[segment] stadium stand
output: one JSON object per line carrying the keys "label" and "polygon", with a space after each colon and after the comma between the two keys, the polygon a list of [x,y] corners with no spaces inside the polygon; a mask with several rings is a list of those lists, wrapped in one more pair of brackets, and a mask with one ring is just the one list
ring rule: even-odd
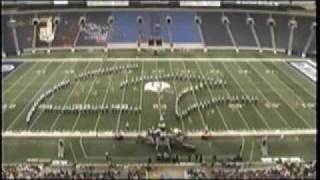
{"label": "stadium stand", "polygon": [[[171,14],[170,12],[172,19],[172,27],[171,25],[172,41],[175,43],[200,43],[201,41],[200,34],[197,27],[196,26],[195,19],[194,21],[195,14],[191,12],[172,12]],[[188,31],[185,30],[188,29]]]}
{"label": "stadium stand", "polygon": [[17,21],[16,26],[17,36],[19,44],[19,46],[23,51],[23,49],[32,48],[32,44],[33,28],[32,20],[33,16],[32,14],[25,14],[21,15],[15,15],[14,18]]}
{"label": "stadium stand", "polygon": [[12,28],[9,27],[11,26],[9,21],[10,19],[10,17],[6,15],[2,15],[1,17],[2,37],[4,46],[3,47],[4,52],[8,55],[11,55],[16,54],[17,49],[16,51],[15,43],[14,41]]}
{"label": "stadium stand", "polygon": [[85,24],[81,29],[77,43],[77,46],[102,46],[106,45],[108,36],[110,31],[108,30],[110,30],[108,22],[108,17],[112,14],[108,12],[92,12],[85,15],[86,19]]}
{"label": "stadium stand", "polygon": [[[180,12],[164,11],[159,13],[151,11],[129,11],[125,12],[121,11],[113,11],[109,12],[99,11],[82,13],[78,12],[42,13],[32,13],[15,15],[11,15],[16,22],[14,28],[10,28],[9,15],[2,15],[2,28],[3,32],[10,32],[4,37],[3,46],[3,51],[9,54],[16,54],[16,50],[24,52],[33,48],[45,50],[46,48],[59,49],[67,49],[75,47],[80,48],[105,47],[106,43],[116,45],[112,48],[121,48],[116,44],[130,43],[132,48],[137,48],[137,44],[139,37],[141,43],[146,42],[150,39],[160,39],[164,42],[175,44],[183,44],[187,46],[188,44],[201,45],[196,47],[204,48],[203,44],[212,48],[226,48],[257,49],[259,45],[264,49],[290,52],[290,50],[298,55],[302,55],[304,51],[309,54],[315,54],[316,45],[315,40],[315,34],[311,39],[311,25],[315,21],[314,17],[297,15],[295,18],[297,22],[297,27],[292,34],[292,42],[290,42],[290,37],[291,31],[289,27],[289,21],[294,18],[292,15],[279,14],[275,13],[273,14],[261,12],[257,13],[251,12],[233,12],[229,11],[223,12]],[[43,17],[52,16],[55,35],[52,45],[39,40],[39,27],[33,25],[33,17]],[[81,32],[79,27],[80,18],[86,16],[84,24],[85,26]],[[248,16],[254,19],[254,30],[247,24]],[[222,19],[224,15],[230,23],[228,26],[223,24]],[[272,18],[275,24],[272,29],[268,22]],[[194,20],[199,16],[200,26]],[[112,24],[108,24],[109,18],[114,19]],[[310,40],[309,48],[306,46],[309,38]],[[137,22],[141,16],[141,25]],[[17,39],[17,48],[14,40]],[[18,38],[13,38],[15,33]],[[170,23],[167,22],[169,17]],[[274,45],[273,42],[273,34],[274,36]],[[55,19],[59,19],[57,23]]]}
{"label": "stadium stand", "polygon": [[271,48],[272,46],[271,40],[270,29],[268,25],[267,24],[267,20],[269,16],[270,15],[264,14],[262,14],[250,13],[250,18],[251,16],[254,20],[255,25],[254,26],[256,30],[257,35],[260,41],[262,48]]}
{"label": "stadium stand", "polygon": [[316,41],[317,37],[315,36],[317,36],[315,33],[314,37],[311,42],[310,47],[308,50],[309,55],[313,55],[312,56],[316,55],[317,46]]}
{"label": "stadium stand", "polygon": [[83,13],[75,12],[71,12],[69,13],[61,13],[60,16],[60,21],[58,27],[57,25],[56,35],[54,40],[52,44],[55,47],[73,47],[74,44],[73,44],[79,29],[78,23],[79,19],[82,14]]}
{"label": "stadium stand", "polygon": [[230,40],[227,32],[221,20],[222,14],[217,12],[212,13],[210,12],[202,12],[197,14],[202,18],[202,29],[205,42],[208,46],[232,46],[232,44]]}
{"label": "stadium stand", "polygon": [[150,39],[160,39],[166,42],[170,41],[169,40],[168,29],[167,24],[165,18],[166,17],[165,14],[167,13],[149,12],[141,12],[137,17],[137,18],[140,17],[142,18],[141,29],[142,27],[142,37],[141,35],[142,41],[144,41]]}
{"label": "stadium stand", "polygon": [[[125,168],[121,167],[107,168],[109,167],[99,168],[91,166],[79,167],[51,167],[40,164],[29,165],[25,164],[23,165],[12,165],[2,166],[2,178],[5,179],[21,178],[44,179],[54,179],[58,178],[69,179],[118,179],[116,178],[125,179],[137,179],[146,178],[146,171],[148,168],[142,166],[140,167],[135,167]],[[223,179],[284,179],[314,179],[316,176],[316,162],[296,163],[280,162],[269,167],[241,167],[228,164],[221,166],[208,167],[210,170],[205,173],[204,169],[194,168],[191,167],[186,169],[187,177],[192,179],[196,178]],[[152,165],[149,171],[152,171]]]}
{"label": "stadium stand", "polygon": [[311,18],[305,17],[296,17],[296,19],[298,23],[298,25],[295,31],[293,41],[292,47],[294,52],[299,52],[299,55],[301,55],[301,53],[305,47],[306,44],[310,34],[311,34],[311,26],[313,21]]}
{"label": "stadium stand", "polygon": [[230,25],[232,33],[234,36],[236,43],[240,46],[257,47],[253,35],[250,31],[249,25],[247,25],[246,21],[247,15],[244,13],[234,13],[226,12],[225,15],[226,16],[228,17],[230,21]]}
{"label": "stadium stand", "polygon": [[288,49],[289,35],[289,29],[288,24],[289,20],[293,17],[285,15],[275,15],[276,14],[272,15],[272,17],[275,21],[275,34],[276,46],[277,50],[279,48],[284,50]]}
{"label": "stadium stand", "polygon": [[136,18],[138,14],[136,13],[138,12],[112,12],[112,16],[114,17],[113,32],[112,30],[110,42],[117,43],[124,43],[137,42],[139,36],[138,33],[139,29],[140,29],[137,23],[137,19]]}
{"label": "stadium stand", "polygon": [[302,163],[291,163],[283,162],[285,163],[280,163],[275,166],[273,166],[269,168],[262,168],[264,169],[256,168],[246,169],[234,168],[212,169],[211,174],[211,178],[226,179],[224,178],[231,179],[304,179],[304,178],[308,179],[312,179],[316,177],[316,163],[312,162]]}

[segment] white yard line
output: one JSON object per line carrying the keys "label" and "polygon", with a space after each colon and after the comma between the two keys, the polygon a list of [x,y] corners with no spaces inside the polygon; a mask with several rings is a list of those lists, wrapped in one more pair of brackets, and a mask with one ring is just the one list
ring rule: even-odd
{"label": "white yard line", "polygon": [[[119,132],[121,117],[123,109],[121,108],[119,113],[117,121],[116,132]],[[124,98],[126,94],[127,86],[125,86],[123,92],[122,90],[121,104],[124,102]],[[128,80],[128,71],[124,71],[126,80]]]}
{"label": "white yard line", "polygon": [[[140,107],[142,107],[143,102],[143,98],[144,92],[143,94],[144,86],[144,79],[142,78],[142,80],[140,88]],[[139,115],[138,131],[140,134],[141,130],[142,116],[142,111]],[[140,77],[142,77],[144,76],[144,61],[142,61],[142,63],[140,64],[142,64]]]}
{"label": "white yard line", "polygon": [[85,150],[82,140],[83,137],[80,137],[79,142],[82,152],[85,158],[88,159],[88,156]]}
{"label": "white yard line", "polygon": [[[281,80],[277,74],[276,76],[277,78],[279,82],[280,82],[290,90],[294,96],[295,96],[302,101],[304,100],[289,87],[288,86],[288,85],[284,83],[282,79]],[[287,78],[288,77],[295,82],[306,91],[306,93],[313,97],[314,98],[315,98],[315,94],[312,94],[307,91],[306,90],[300,83],[293,79],[284,72],[286,71],[281,71],[285,73],[283,74],[286,74]],[[265,64],[262,63],[263,66],[267,68]]]}
{"label": "white yard line", "polygon": [[[311,92],[297,80],[293,78],[284,70],[282,70],[283,73],[293,81],[297,83],[301,88],[305,90],[305,92],[314,98],[316,98],[316,93],[313,93]],[[288,67],[289,65],[289,68],[295,71],[296,74],[297,70],[295,69],[290,65],[286,64]],[[299,76],[300,75],[303,73],[299,72]],[[302,75],[302,77],[307,77],[303,75]]]}
{"label": "white yard line", "polygon": [[[5,96],[3,95],[7,92],[9,92],[9,88],[10,89],[17,83],[18,83],[17,81],[21,82],[20,81],[20,79],[25,76],[23,75],[26,73],[32,68],[33,68],[34,64],[30,66],[32,67],[31,68],[29,66],[29,69],[20,75],[17,80],[16,80],[12,83],[10,87],[6,88],[4,86],[4,82],[6,81],[4,80],[9,81],[8,78],[10,77],[16,72],[20,69],[21,69],[21,67],[26,65],[26,63],[22,63],[22,64],[17,67],[17,68],[12,71],[14,72],[10,72],[7,76],[2,78],[2,99],[3,97],[2,101],[4,104],[5,100],[4,102]],[[6,112],[7,109],[3,109],[2,112],[3,115],[5,111]]]}
{"label": "white yard line", "polygon": [[[32,103],[34,99],[40,92],[45,86],[48,83],[46,83],[42,85],[34,95],[27,105],[25,106],[24,107],[20,112],[16,118],[11,122],[7,128],[8,131],[11,127],[17,120],[20,116],[31,103]],[[12,100],[10,104],[13,102],[15,102],[16,99],[21,96],[30,85],[33,84],[33,83],[36,79],[40,77],[41,76],[34,76],[33,80],[30,82],[29,83],[27,87],[20,91],[20,93]],[[48,63],[45,67],[44,69],[46,69],[49,65],[51,63]],[[52,76],[51,74],[49,78],[53,77]]]}
{"label": "white yard line", "polygon": [[[242,92],[242,93],[246,94],[246,93],[243,89],[239,82],[234,78],[233,74],[229,71],[227,66],[223,65],[225,64],[223,62],[222,64],[226,70],[230,75],[233,80],[238,86]],[[254,108],[260,118],[265,125],[268,129],[271,129],[269,125],[261,113],[254,104],[253,106]]]}
{"label": "white yard line", "polygon": [[[264,76],[260,76],[256,69],[254,68],[255,67],[249,64],[256,72],[266,84],[268,84],[271,89],[273,89],[276,94],[286,103],[287,103],[283,98],[276,90],[273,86],[272,84],[268,83],[269,82],[262,77]],[[312,126],[305,120],[304,119],[304,118],[293,109],[292,108],[289,104],[287,104],[290,109],[307,125],[307,127],[311,128]]]}
{"label": "white yard line", "polygon": [[[103,100],[103,104],[105,103],[106,99],[107,98],[109,94],[109,90],[112,83],[112,79],[114,74],[110,74],[112,75],[108,76],[108,85],[104,94]],[[94,131],[97,131],[97,128],[101,118],[101,114],[103,113],[99,112],[95,125]],[[116,64],[116,62],[114,62],[114,67]]]}
{"label": "white yard line", "polygon": [[[20,65],[11,72],[6,76],[2,78],[2,82],[3,82],[9,78],[14,74],[15,74],[15,72],[19,71],[22,67],[26,66],[27,63],[21,63],[21,65]],[[22,72],[22,76],[26,73],[25,71],[23,74]],[[31,65],[31,68],[33,65],[35,64]],[[4,89],[4,85],[2,88]],[[29,70],[28,68],[27,72]],[[18,80],[20,78],[19,76]]]}
{"label": "white yard line", "polygon": [[[255,86],[256,90],[258,90],[259,93],[263,96],[265,100],[270,102],[268,98],[266,98],[266,97],[260,88],[258,87],[257,86],[252,80],[252,79],[246,76],[246,80],[247,79],[249,80],[251,84]],[[278,110],[273,108],[273,110],[280,118],[282,122],[286,124],[290,129],[291,127],[289,124],[283,117]],[[237,62],[236,65],[238,65],[240,68],[240,66]]]}
{"label": "white yard line", "polygon": [[70,142],[69,145],[70,148],[72,153],[73,158],[76,164],[78,161],[75,154],[73,149],[72,142]]}
{"label": "white yard line", "polygon": [[[226,129],[229,130],[229,128],[220,110],[219,106],[215,106],[217,107],[217,111],[222,120],[223,123]],[[198,67],[199,71],[203,77],[206,77],[204,74],[197,61],[195,61],[196,66]],[[211,98],[213,98],[212,92],[210,88],[207,88],[207,89],[209,93]]]}
{"label": "white yard line", "polygon": [[[180,119],[179,120],[181,123],[182,128],[182,132],[184,132],[185,134],[186,130],[185,129],[184,120]],[[176,85],[174,80],[172,81],[173,83],[175,92],[175,96],[176,98],[178,94],[177,91]],[[171,62],[169,61],[168,61],[170,72],[173,73],[172,66]]]}
{"label": "white yard line", "polygon": [[[69,101],[71,98],[74,91],[80,82],[80,80],[78,80],[74,85],[74,86],[68,96],[66,100],[63,105],[65,106]],[[61,116],[61,114],[58,114],[58,115],[54,121],[50,128],[50,131],[52,131],[55,126],[60,118]],[[92,62],[89,62],[86,66],[84,70],[82,71],[85,72],[89,66],[89,64]]]}
{"label": "white yard line", "polygon": [[[214,137],[240,137],[244,136],[249,137],[254,136],[252,137],[267,136],[274,136],[278,137],[283,135],[286,136],[314,135],[318,134],[316,129],[301,129],[283,130],[277,129],[275,130],[240,130],[218,131],[211,131],[207,133]],[[91,131],[84,132],[76,131],[32,131],[34,132],[28,131],[5,131],[1,133],[3,137],[19,137],[23,138],[40,137],[81,137],[79,138],[86,137],[90,137],[94,138],[99,137],[114,137],[114,132],[110,131],[99,132]],[[191,137],[196,137],[200,138],[205,134],[202,130],[197,132],[187,133],[186,136]],[[142,133],[129,132],[122,135],[126,138],[134,137],[138,137]],[[143,131],[144,136],[147,132]]]}
{"label": "white yard line", "polygon": [[86,160],[87,159],[103,159],[106,157],[102,156],[88,156],[88,155],[85,149],[83,142],[83,137],[80,137],[79,143],[83,154]]}
{"label": "white yard line", "polygon": [[[29,81],[27,86],[20,90],[18,94],[11,100],[9,104],[11,104],[15,103],[18,98],[30,87],[33,83],[34,82],[40,77],[42,76],[40,75],[34,75],[31,81]],[[46,70],[48,66],[50,63],[49,63],[42,69]]]}
{"label": "white yard line", "polygon": [[[91,93],[93,87],[97,78],[97,76],[95,76],[93,82],[92,80],[91,85],[89,91],[87,93],[84,101],[83,104],[86,104]],[[79,120],[81,116],[81,113],[78,113],[77,117],[73,125],[72,130],[73,131],[75,130],[76,126],[77,125]],[[101,67],[103,63],[101,63],[100,65]]]}
{"label": "white yard line", "polygon": [[243,137],[241,137],[242,141],[241,146],[240,156],[242,157],[243,152],[245,147],[245,138]]}
{"label": "white yard line", "polygon": [[[204,127],[205,130],[208,126],[205,122],[204,118],[199,106],[198,107],[198,111],[200,115],[202,122],[202,123]],[[192,94],[196,103],[199,104],[198,99],[196,96],[194,91],[192,87]],[[186,65],[185,65],[184,61],[182,61],[184,68],[185,71],[187,71]],[[188,79],[189,84],[193,87],[192,82],[191,83],[190,79]]]}
{"label": "white yard line", "polygon": [[[4,90],[3,95],[5,95],[9,92],[10,92],[11,89],[18,83],[20,83],[21,79],[26,76],[24,75],[30,72],[28,71],[30,71],[40,63],[35,63],[31,65],[31,67],[22,74],[21,74],[17,80],[13,82],[11,86],[7,88],[5,88],[5,92]],[[11,74],[10,72],[9,76]],[[13,71],[12,74],[14,73]]]}
{"label": "white yard line", "polygon": [[[162,111],[161,107],[161,104],[160,95],[158,92],[157,95],[158,105],[159,115],[162,115],[161,109]],[[158,61],[155,61],[156,65],[156,76],[157,76],[159,72],[158,71]],[[157,80],[158,82],[158,79]]]}
{"label": "white yard line", "polygon": [[[44,111],[41,111],[38,115],[32,122],[29,128],[30,131],[32,128],[37,122],[40,118]],[[53,95],[48,99],[47,104],[49,101],[50,103],[53,98],[55,96]],[[68,77],[68,74],[66,74],[64,78],[65,81]],[[74,63],[71,68],[73,68],[76,64],[77,63]],[[55,71],[59,69],[60,70],[58,67]],[[56,72],[52,73],[55,74],[56,74]],[[64,64],[63,62],[62,64]]]}
{"label": "white yard line", "polygon": [[[247,121],[246,120],[243,116],[241,112],[237,109],[235,110],[237,111],[239,115],[242,120],[242,121],[247,128],[249,131],[250,129],[250,128]],[[229,90],[226,88],[224,89],[228,96],[230,96]],[[213,66],[209,61],[208,63],[211,67],[212,69],[213,67]]]}
{"label": "white yard line", "polygon": [[255,140],[253,140],[251,144],[251,151],[250,152],[249,161],[252,162],[253,155],[255,144]]}

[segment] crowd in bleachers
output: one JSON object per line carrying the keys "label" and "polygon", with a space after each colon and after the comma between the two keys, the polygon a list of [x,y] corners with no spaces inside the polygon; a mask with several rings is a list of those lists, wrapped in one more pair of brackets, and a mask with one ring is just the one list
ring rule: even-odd
{"label": "crowd in bleachers", "polygon": [[204,172],[198,169],[194,169],[190,168],[191,169],[187,169],[186,172],[186,179],[204,179],[208,178]]}
{"label": "crowd in bleachers", "polygon": [[314,162],[302,163],[291,163],[283,162],[285,163],[280,163],[275,166],[275,167],[260,169],[262,168],[256,169],[246,169],[234,168],[230,169],[226,168],[212,168],[211,173],[211,177],[213,178],[226,179],[224,178],[231,179],[315,179],[316,175],[316,163]]}
{"label": "crowd in bleachers", "polygon": [[[2,166],[2,179],[16,179],[20,178],[29,179],[125,179],[141,179],[146,178],[146,174],[147,168],[143,166],[136,166],[127,168],[121,167],[116,167],[96,168],[91,166],[83,168],[67,167],[61,168],[57,168],[41,165],[10,165],[6,166]],[[259,168],[240,168],[240,166],[234,167],[213,167],[208,171],[203,169],[188,167],[185,171],[185,178],[194,179],[212,178],[213,179],[289,179],[315,179],[316,175],[316,162],[298,163],[289,163],[285,162],[283,163],[279,163],[271,167]],[[151,167],[150,171],[152,171]]]}
{"label": "crowd in bleachers", "polygon": [[2,166],[2,173],[1,175],[2,179],[142,179],[146,177],[145,171],[145,167],[132,167],[129,169],[125,169],[122,167],[107,167],[103,169],[98,169],[91,166],[83,168],[66,167],[62,168],[51,167],[42,165],[28,165],[16,165]]}

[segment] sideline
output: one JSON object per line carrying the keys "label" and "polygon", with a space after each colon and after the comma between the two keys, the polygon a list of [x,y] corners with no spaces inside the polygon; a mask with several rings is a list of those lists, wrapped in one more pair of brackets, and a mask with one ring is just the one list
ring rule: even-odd
{"label": "sideline", "polygon": [[32,58],[4,59],[1,61],[6,62],[16,61],[19,62],[79,62],[98,61],[96,62],[103,61],[131,61],[135,60],[140,61],[157,61],[161,60],[180,61],[209,61],[236,62],[277,62],[298,61],[305,61],[308,59],[302,58],[242,58],[244,57],[236,58],[166,58],[159,57],[155,58],[141,58],[133,57],[131,58]]}
{"label": "sideline", "polygon": [[[87,137],[96,137],[94,138],[103,137],[113,137],[117,134],[111,131],[96,132],[94,131],[83,132],[77,131],[6,131],[2,132],[2,136],[6,138],[15,137],[27,138],[34,137],[44,138],[51,137],[55,138],[58,137],[82,137],[80,138]],[[236,131],[238,130],[218,131],[211,131],[207,133],[207,136],[211,136],[212,138],[217,137],[243,137],[266,136],[286,136],[309,135],[316,135],[316,129],[297,129],[295,130],[242,130]],[[140,133],[134,132],[122,133],[123,137],[134,138],[142,135],[143,137],[146,133],[145,131]],[[192,137],[199,138],[203,136],[204,132],[199,131],[197,132],[190,132],[186,134],[188,137]]]}

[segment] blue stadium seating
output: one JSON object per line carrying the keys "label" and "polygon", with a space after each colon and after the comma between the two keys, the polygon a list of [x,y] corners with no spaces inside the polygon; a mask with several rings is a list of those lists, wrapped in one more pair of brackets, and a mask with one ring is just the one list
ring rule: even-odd
{"label": "blue stadium seating", "polygon": [[118,42],[122,43],[129,42],[136,42],[138,39],[138,25],[136,21],[137,13],[138,12],[113,12],[112,15],[114,17],[113,30],[111,34],[111,37],[110,42]]}
{"label": "blue stadium seating", "polygon": [[142,39],[151,39],[149,38],[161,39],[166,42],[170,41],[169,40],[168,27],[166,21],[166,13],[150,12],[143,12],[138,15],[139,17],[140,15],[143,19],[143,23],[141,25]]}
{"label": "blue stadium seating", "polygon": [[172,41],[178,43],[194,43],[201,42],[200,34],[194,21],[194,18],[195,14],[191,12],[176,12],[174,13],[170,13],[172,18],[172,26],[170,26],[172,34]]}

